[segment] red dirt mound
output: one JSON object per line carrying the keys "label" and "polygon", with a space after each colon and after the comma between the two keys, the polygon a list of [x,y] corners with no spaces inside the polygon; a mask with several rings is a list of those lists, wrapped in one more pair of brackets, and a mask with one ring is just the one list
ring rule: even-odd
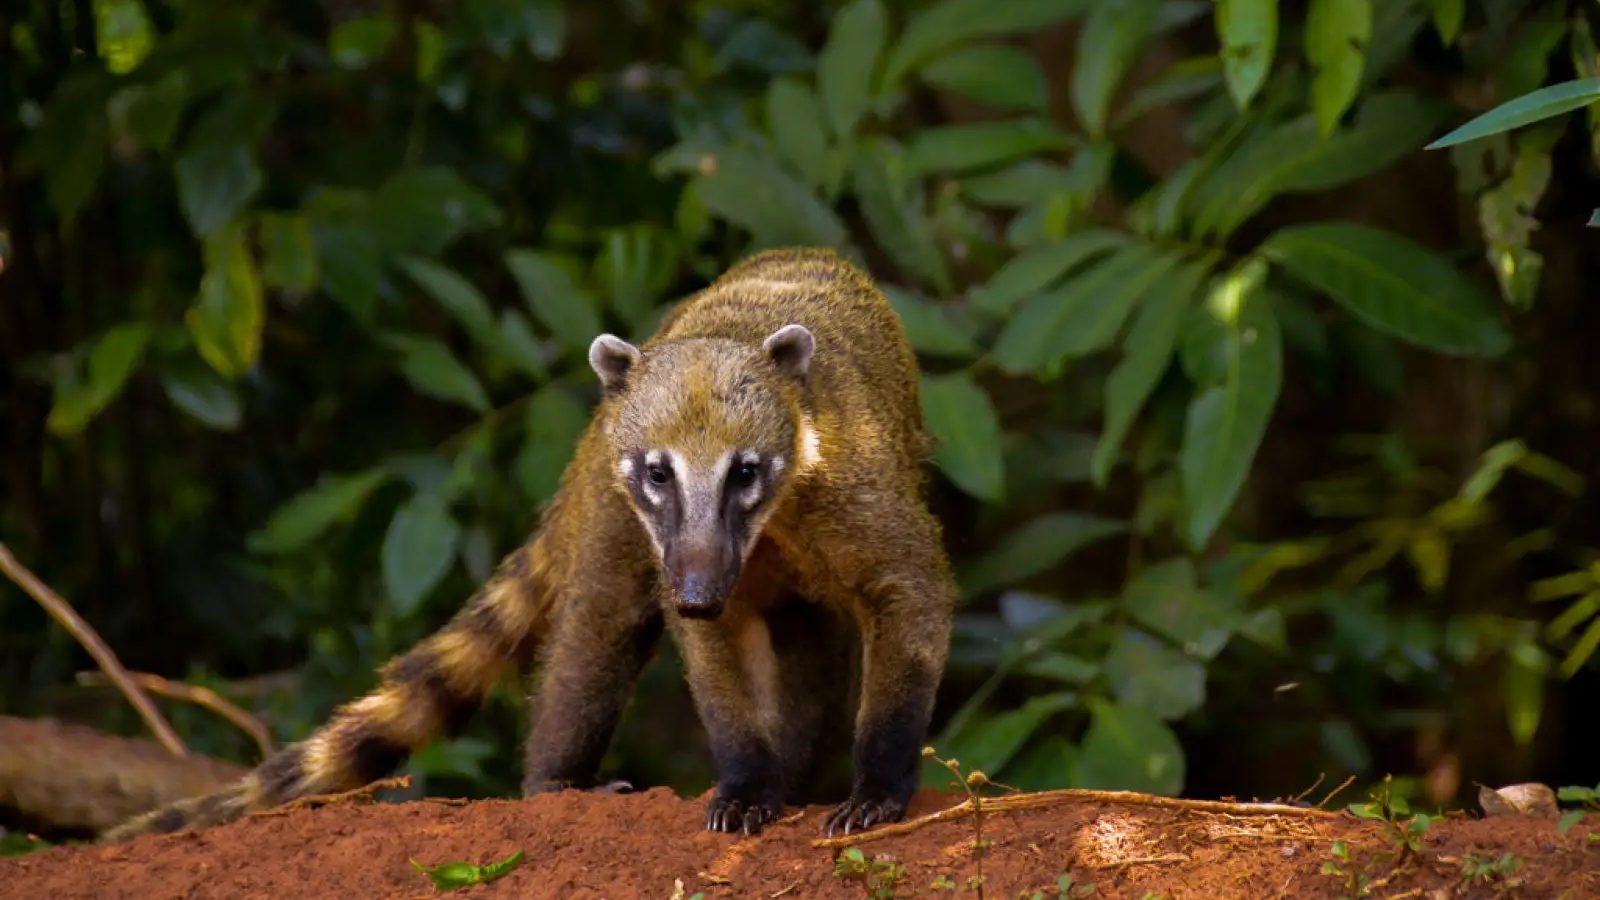
{"label": "red dirt mound", "polygon": [[[702,831],[703,801],[656,789],[628,796],[564,792],[520,800],[351,805],[269,812],[201,833],[145,837],[117,845],[57,848],[0,862],[0,897],[203,898],[424,897],[434,888],[408,861],[490,863],[524,850],[523,863],[500,881],[458,891],[460,897],[660,898],[664,897],[868,897],[864,885],[834,875],[834,849],[814,847],[825,811],[817,806],[798,811],[753,839]],[[987,897],[1055,896],[1060,875],[1095,886],[1089,897],[1238,898],[1353,896],[1339,876],[1320,872],[1336,840],[1349,842],[1352,869],[1366,871],[1372,897],[1457,897],[1600,898],[1599,815],[1560,835],[1552,819],[1524,817],[1447,818],[1427,830],[1421,853],[1397,860],[1380,824],[1331,813],[1272,812],[1070,797],[1041,807],[984,814],[983,838],[991,843],[981,861]],[[904,865],[896,896],[942,896],[932,885],[942,875],[969,897],[968,880],[979,873],[970,816],[859,844],[862,853]],[[1462,871],[1470,859],[1497,859],[1507,852],[1515,855],[1515,870],[1473,878]],[[949,807],[959,799],[924,790],[913,803],[913,817]]]}

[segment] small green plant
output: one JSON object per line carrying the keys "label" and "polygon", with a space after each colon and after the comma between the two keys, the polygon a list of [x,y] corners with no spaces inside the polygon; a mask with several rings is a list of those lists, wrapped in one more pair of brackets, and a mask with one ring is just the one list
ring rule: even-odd
{"label": "small green plant", "polygon": [[[1087,897],[1097,889],[1094,883],[1074,884],[1073,876],[1069,873],[1063,873],[1057,880],[1054,896],[1082,898]],[[1029,895],[1029,900],[1043,900],[1047,895],[1045,890],[1034,890]]]}
{"label": "small green plant", "polygon": [[1392,787],[1392,776],[1385,776],[1382,786],[1373,792],[1368,802],[1351,804],[1349,810],[1358,817],[1381,822],[1385,827],[1386,834],[1398,852],[1397,863],[1402,863],[1412,856],[1421,855],[1423,837],[1432,826],[1433,817],[1420,813],[1413,815],[1405,798],[1394,794]]}
{"label": "small green plant", "polygon": [[851,847],[844,850],[835,861],[835,876],[842,879],[860,881],[869,896],[877,900],[889,900],[895,896],[896,889],[905,872],[903,866],[883,857],[875,857],[869,861],[858,847]]}
{"label": "small green plant", "polygon": [[976,874],[967,879],[967,887],[981,900],[984,896],[983,855],[992,843],[983,837],[984,810],[982,805],[984,788],[990,785],[1012,791],[1017,789],[990,780],[984,772],[975,769],[963,775],[958,760],[940,758],[932,746],[926,746],[921,753],[925,757],[931,759],[951,772],[954,777],[954,785],[965,791],[973,807],[973,820],[974,836],[971,845],[977,870]]}
{"label": "small green plant", "polygon": [[413,858],[409,862],[431,880],[436,891],[448,891],[479,884],[487,884],[504,876],[521,863],[524,853],[519,849],[502,861],[483,866],[460,861],[446,863],[436,866],[425,866]]}
{"label": "small green plant", "polygon": [[1367,897],[1371,889],[1371,879],[1366,872],[1366,866],[1358,867],[1352,860],[1348,845],[1345,841],[1338,840],[1333,842],[1330,852],[1331,859],[1323,862],[1320,870],[1321,874],[1338,878],[1346,896],[1353,898]]}
{"label": "small green plant", "polygon": [[941,874],[934,878],[930,885],[930,890],[938,891],[942,890],[954,892],[957,890],[957,885],[947,875]]}
{"label": "small green plant", "polygon": [[[1575,808],[1565,811],[1558,822],[1558,832],[1565,836],[1587,813],[1600,812],[1600,784],[1595,787],[1569,786],[1559,788],[1557,792],[1558,802],[1578,804]],[[1586,838],[1592,842],[1600,841],[1600,834],[1590,832]]]}
{"label": "small green plant", "polygon": [[0,857],[11,856],[19,856],[50,847],[51,843],[35,836],[24,832],[8,832],[0,829]]}
{"label": "small green plant", "polygon": [[1521,860],[1514,853],[1506,852],[1497,858],[1468,854],[1462,861],[1461,870],[1463,882],[1484,884],[1493,883],[1509,884],[1508,880],[1521,865]]}

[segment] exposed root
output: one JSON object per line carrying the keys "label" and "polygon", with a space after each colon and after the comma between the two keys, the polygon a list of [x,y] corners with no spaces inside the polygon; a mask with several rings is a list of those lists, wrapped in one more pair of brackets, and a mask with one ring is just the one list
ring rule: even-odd
{"label": "exposed root", "polygon": [[296,810],[346,803],[369,802],[373,800],[377,791],[389,789],[403,789],[411,786],[412,780],[409,775],[377,780],[356,789],[336,793],[313,795],[297,798],[282,805],[251,813],[251,817],[268,817],[288,814]]}

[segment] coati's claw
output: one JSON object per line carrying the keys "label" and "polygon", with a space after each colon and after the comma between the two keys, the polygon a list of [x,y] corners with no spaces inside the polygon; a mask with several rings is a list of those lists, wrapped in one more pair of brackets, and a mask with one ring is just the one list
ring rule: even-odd
{"label": "coati's claw", "polygon": [[748,836],[758,835],[765,825],[777,819],[780,812],[778,808],[761,803],[745,803],[737,799],[716,798],[712,800],[708,807],[706,830],[729,833],[740,832]]}
{"label": "coati's claw", "polygon": [[826,821],[824,830],[827,836],[831,837],[838,833],[847,835],[857,831],[864,831],[876,825],[891,823],[902,818],[904,813],[904,805],[892,800],[864,800],[853,798],[834,809]]}

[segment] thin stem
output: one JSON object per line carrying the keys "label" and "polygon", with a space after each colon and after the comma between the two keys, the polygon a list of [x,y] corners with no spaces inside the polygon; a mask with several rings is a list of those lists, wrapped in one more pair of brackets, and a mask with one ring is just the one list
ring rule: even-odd
{"label": "thin stem", "polygon": [[[274,743],[266,726],[257,718],[209,688],[171,680],[154,674],[130,672],[130,677],[141,688],[151,693],[197,705],[222,717],[250,736],[257,744],[263,758],[271,754],[274,748]],[[110,681],[102,672],[81,672],[76,676],[79,683],[86,686],[105,685]]]}

